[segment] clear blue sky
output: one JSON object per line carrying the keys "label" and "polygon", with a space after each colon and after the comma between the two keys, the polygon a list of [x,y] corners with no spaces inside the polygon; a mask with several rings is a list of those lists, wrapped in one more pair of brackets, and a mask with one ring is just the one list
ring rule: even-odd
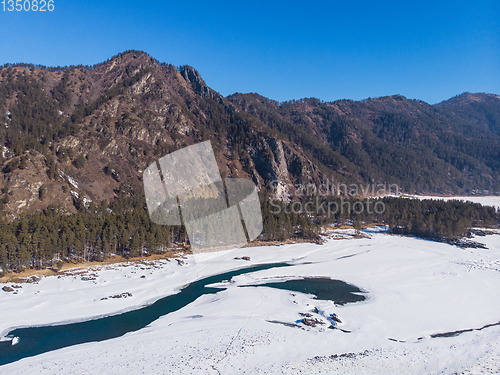
{"label": "clear blue sky", "polygon": [[310,3],[291,1],[96,1],[54,0],[54,12],[7,12],[0,3],[0,63],[27,62],[48,65],[95,64],[127,49],[143,50],[159,60],[176,65],[190,64],[197,69],[210,87],[224,95],[236,92],[254,92],[279,101],[309,97],[316,97],[327,101],[345,98],[357,100],[370,97],[398,94],[435,103],[466,91],[500,93],[500,1],[314,1]]}

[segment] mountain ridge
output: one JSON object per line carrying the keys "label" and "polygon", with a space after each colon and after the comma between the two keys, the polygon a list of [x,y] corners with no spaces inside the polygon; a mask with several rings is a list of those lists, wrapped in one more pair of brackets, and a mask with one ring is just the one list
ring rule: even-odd
{"label": "mountain ridge", "polygon": [[97,204],[123,194],[142,194],[141,175],[147,165],[165,154],[200,141],[211,140],[221,172],[225,176],[252,178],[261,191],[277,185],[286,197],[288,185],[311,183],[318,185],[327,178],[346,183],[398,183],[405,192],[470,193],[476,189],[499,191],[500,97],[494,94],[464,94],[434,105],[396,95],[359,101],[345,100],[325,102],[313,98],[280,103],[256,94],[234,94],[224,97],[208,86],[197,70],[188,65],[178,67],[160,62],[141,51],[127,51],[97,65],[49,68],[27,64],[7,64],[0,71],[0,114],[3,125],[0,134],[3,144],[0,207],[6,217],[18,216],[21,212],[59,206],[71,213],[75,211],[75,202],[83,197]]}

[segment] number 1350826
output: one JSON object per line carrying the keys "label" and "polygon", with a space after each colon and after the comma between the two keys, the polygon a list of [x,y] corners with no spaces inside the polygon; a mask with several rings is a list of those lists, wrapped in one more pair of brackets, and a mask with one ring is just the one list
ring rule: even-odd
{"label": "number 1350826", "polygon": [[7,11],[11,12],[15,11],[19,12],[24,11],[42,12],[49,11],[49,12],[54,11],[54,0],[3,0],[0,2],[3,11]]}

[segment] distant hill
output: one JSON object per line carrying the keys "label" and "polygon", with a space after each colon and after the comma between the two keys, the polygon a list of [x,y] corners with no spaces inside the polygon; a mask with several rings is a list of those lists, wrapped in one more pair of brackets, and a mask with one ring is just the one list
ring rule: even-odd
{"label": "distant hill", "polygon": [[[235,94],[228,97],[232,102],[258,118],[271,128],[283,131],[306,150],[320,149],[321,146],[328,149],[321,160],[335,170],[343,169],[346,175],[355,177],[360,176],[362,181],[388,181],[397,183],[407,191],[445,193],[469,193],[475,190],[499,191],[500,153],[500,96],[491,94],[472,94],[466,93],[433,106],[419,100],[410,100],[398,95],[360,101],[344,100],[333,102],[323,102],[314,98],[282,103],[273,102],[256,94]],[[313,138],[314,142],[302,142],[295,128]],[[343,164],[338,156],[347,160]]]}
{"label": "distant hill", "polygon": [[358,101],[323,102],[315,98],[279,103],[255,94],[234,94],[225,98],[207,86],[198,72],[190,66],[176,67],[160,62],[141,51],[128,51],[97,65],[50,68],[25,64],[6,65],[0,71],[0,137],[3,146],[0,180],[0,208],[7,217],[17,216],[24,210],[32,211],[55,205],[74,213],[75,201],[84,197],[98,204],[105,199],[109,201],[118,195],[142,194],[142,171],[154,160],[170,152],[204,140],[211,140],[223,175],[249,177],[262,189],[269,188],[272,182],[279,181],[285,190],[287,184],[312,182],[319,184],[327,178],[346,183],[398,183],[406,192],[447,193],[469,193],[474,190],[500,191],[500,97],[492,94],[463,94],[436,105],[394,96]]}

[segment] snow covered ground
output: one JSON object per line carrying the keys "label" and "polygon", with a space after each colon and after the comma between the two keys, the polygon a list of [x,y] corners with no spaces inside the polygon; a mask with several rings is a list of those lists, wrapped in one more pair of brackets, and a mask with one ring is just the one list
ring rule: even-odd
{"label": "snow covered ground", "polygon": [[[500,325],[463,333],[457,336],[430,338],[435,334],[483,327],[500,321],[500,234],[475,238],[489,249],[462,249],[447,244],[406,237],[393,236],[373,228],[365,232],[370,238],[329,240],[324,245],[308,244],[248,248],[190,256],[181,264],[174,260],[123,266],[109,266],[70,276],[44,278],[37,284],[23,284],[17,294],[0,292],[0,331],[3,335],[14,327],[78,320],[135,308],[177,291],[185,284],[206,276],[256,264],[288,261],[296,265],[241,275],[224,284],[227,289],[216,294],[205,295],[180,310],[162,317],[143,329],[114,339],[69,347],[22,360],[0,367],[0,373],[19,374],[317,374],[459,374],[500,373]],[[266,287],[241,288],[237,287],[275,279],[302,276],[324,276],[352,283],[368,292],[366,301],[338,307],[332,301],[321,301],[304,294]],[[337,326],[345,331],[326,328],[327,324],[310,327],[301,324],[290,326],[271,322],[295,323],[303,317],[299,313],[308,313],[323,322],[333,312],[343,321]],[[127,292],[132,293],[132,297],[100,300],[101,298]],[[247,255],[251,261],[233,259]]]}
{"label": "snow covered ground", "polygon": [[483,205],[492,206],[496,207],[498,210],[500,207],[500,196],[460,196],[452,196],[448,197],[434,196],[412,195],[407,196],[411,198],[428,199],[437,199],[446,201],[451,200],[457,200],[470,201],[475,203],[479,203]]}

